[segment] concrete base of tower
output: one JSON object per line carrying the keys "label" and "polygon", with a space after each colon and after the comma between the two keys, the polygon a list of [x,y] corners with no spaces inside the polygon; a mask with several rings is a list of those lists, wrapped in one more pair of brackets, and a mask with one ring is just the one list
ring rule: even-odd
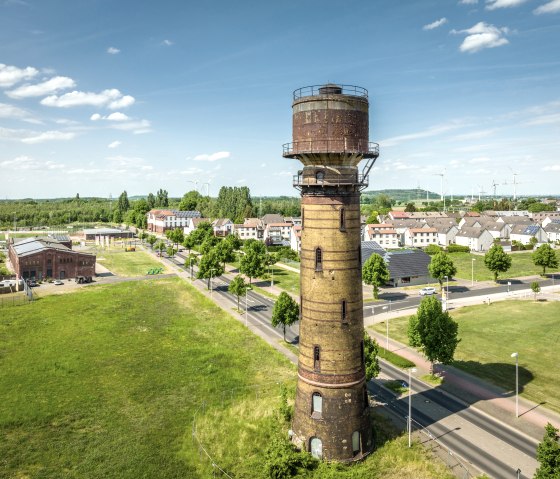
{"label": "concrete base of tower", "polygon": [[292,426],[292,441],[297,447],[310,453],[316,458],[328,461],[345,462],[352,462],[361,460],[369,454],[374,448],[373,432],[370,417],[370,411],[363,383],[350,388],[323,388],[300,381],[297,388],[294,419]]}

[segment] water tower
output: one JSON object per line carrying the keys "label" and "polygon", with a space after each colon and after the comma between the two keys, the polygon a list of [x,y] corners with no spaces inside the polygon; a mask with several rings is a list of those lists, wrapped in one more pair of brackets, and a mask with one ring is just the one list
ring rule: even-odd
{"label": "water tower", "polygon": [[[301,88],[293,94],[293,142],[284,146],[283,156],[300,160],[304,168],[294,177],[293,185],[301,191],[302,234],[301,239],[301,313],[299,351],[298,380],[292,431],[294,443],[320,459],[348,462],[361,459],[373,449],[373,443],[365,376],[363,332],[363,309],[361,259],[360,191],[368,186],[368,174],[379,154],[378,145],[369,141],[369,106],[367,89],[355,86],[326,84]],[[367,160],[361,173],[357,168],[363,158]]]}

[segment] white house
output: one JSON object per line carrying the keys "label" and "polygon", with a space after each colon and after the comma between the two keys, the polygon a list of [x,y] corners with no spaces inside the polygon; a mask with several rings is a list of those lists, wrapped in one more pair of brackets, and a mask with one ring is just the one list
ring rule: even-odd
{"label": "white house", "polygon": [[454,243],[456,235],[459,230],[457,225],[441,225],[435,228],[437,231],[438,244],[444,246]]}
{"label": "white house", "polygon": [[246,218],[243,224],[238,224],[234,225],[234,233],[238,235],[241,240],[253,239],[262,240],[264,230],[262,222],[259,218]]}
{"label": "white house", "polygon": [[148,230],[152,232],[163,233],[168,230],[178,228],[183,229],[187,224],[189,218],[194,218],[201,217],[201,213],[197,211],[184,211],[163,209],[163,210],[153,209],[146,213]]}
{"label": "white house", "polygon": [[210,222],[210,219],[206,218],[188,218],[187,223],[183,230],[185,236],[189,234],[197,228],[200,223],[205,222]]}
{"label": "white house", "polygon": [[473,251],[487,251],[492,246],[494,239],[492,235],[485,228],[469,227],[462,227],[457,233],[455,237],[455,243],[464,246],[468,246]]}
{"label": "white house", "polygon": [[509,238],[512,229],[510,225],[502,222],[494,221],[496,222],[489,222],[484,225],[484,228],[489,231],[494,238],[498,238],[502,239]]}
{"label": "white house", "polygon": [[543,243],[548,242],[548,237],[544,229],[539,225],[532,224],[530,225],[525,225],[522,224],[513,226],[513,227],[510,233],[510,241],[517,241],[525,245],[530,243],[532,238],[535,238],[537,243]]}
{"label": "white house", "polygon": [[560,242],[560,221],[559,223],[553,222],[553,223],[546,224],[548,225],[544,228],[545,233],[547,234],[548,240],[550,242]]}
{"label": "white house", "polygon": [[406,246],[417,247],[425,247],[429,245],[438,243],[438,233],[436,229],[428,227],[424,227],[422,228],[409,228],[405,231],[404,236],[404,243]]}
{"label": "white house", "polygon": [[274,245],[280,245],[284,242],[290,242],[290,238],[293,224],[289,223],[268,223],[264,228],[263,236],[264,240],[267,244]]}
{"label": "white house", "polygon": [[290,245],[291,249],[295,251],[299,254],[301,253],[301,229],[302,229],[301,225],[294,225],[293,224],[292,229],[290,236]]}
{"label": "white house", "polygon": [[399,247],[399,235],[391,224],[381,223],[383,224],[368,224],[364,230],[363,241],[374,241],[382,247],[386,249],[395,249]]}
{"label": "white house", "polygon": [[214,233],[214,235],[220,237],[224,237],[228,235],[233,233],[234,225],[232,221],[228,218],[219,218],[212,221],[212,225]]}

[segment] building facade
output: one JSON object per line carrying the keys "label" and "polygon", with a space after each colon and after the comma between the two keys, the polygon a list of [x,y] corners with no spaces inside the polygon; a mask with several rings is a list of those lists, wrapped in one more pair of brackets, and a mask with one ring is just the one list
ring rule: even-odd
{"label": "building facade", "polygon": [[161,234],[168,230],[179,228],[183,230],[187,226],[189,218],[200,218],[202,214],[198,211],[193,211],[165,210],[154,209],[146,213],[147,217],[147,223],[148,231]]}
{"label": "building facade", "polygon": [[[377,145],[369,143],[369,104],[366,89],[329,84],[295,90],[293,105],[293,143],[284,145],[283,157],[299,159],[304,166],[292,182],[301,192],[302,227],[301,232],[301,282],[298,379],[291,439],[295,444],[318,458],[346,462],[361,459],[373,449],[373,440],[365,373],[363,330],[363,305],[361,271],[360,218],[360,191],[367,186],[368,173],[378,155]],[[363,174],[359,173],[357,165],[364,158],[368,159]]]}

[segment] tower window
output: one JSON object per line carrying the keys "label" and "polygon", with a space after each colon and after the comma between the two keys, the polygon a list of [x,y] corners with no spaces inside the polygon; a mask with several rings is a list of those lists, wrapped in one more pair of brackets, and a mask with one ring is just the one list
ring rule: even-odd
{"label": "tower window", "polygon": [[316,248],[315,251],[315,271],[321,271],[323,270],[322,259],[322,252],[321,248]]}
{"label": "tower window", "polygon": [[313,355],[314,361],[314,369],[318,371],[320,371],[320,347],[318,346],[314,346],[314,351]]}
{"label": "tower window", "polygon": [[312,415],[317,418],[320,418],[322,415],[322,399],[323,399],[320,393],[313,393],[312,398]]}
{"label": "tower window", "polygon": [[360,441],[360,432],[358,431],[354,431],[352,435],[352,448],[353,454],[354,456],[360,453],[361,452]]}
{"label": "tower window", "polygon": [[360,347],[361,361],[363,365],[365,363],[364,352],[364,341],[362,340],[360,344]]}
{"label": "tower window", "polygon": [[343,322],[346,322],[347,320],[347,304],[345,300],[343,300],[341,306],[341,318]]}
{"label": "tower window", "polygon": [[318,183],[322,183],[324,180],[324,172],[322,171],[317,171],[315,175],[316,179],[316,180]]}
{"label": "tower window", "polygon": [[343,208],[341,208],[339,214],[339,227],[340,231],[345,231],[346,227],[345,222],[345,209]]}
{"label": "tower window", "polygon": [[309,446],[310,450],[312,456],[318,459],[322,459],[322,440],[316,437],[311,437],[313,438],[310,438]]}
{"label": "tower window", "polygon": [[302,230],[304,229],[305,215],[305,210],[302,206],[301,211],[301,226]]}

